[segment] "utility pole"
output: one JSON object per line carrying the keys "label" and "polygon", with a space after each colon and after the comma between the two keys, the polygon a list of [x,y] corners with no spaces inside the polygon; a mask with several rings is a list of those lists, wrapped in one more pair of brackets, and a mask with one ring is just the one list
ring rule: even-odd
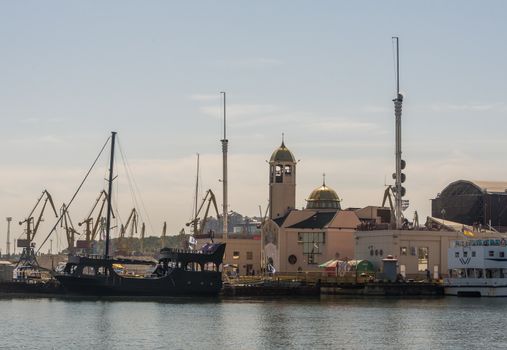
{"label": "utility pole", "polygon": [[227,239],[228,231],[228,214],[227,216],[228,208],[228,191],[227,164],[228,142],[226,135],[226,92],[220,92],[223,96],[223,107],[224,127],[223,138],[221,141],[222,145],[223,161],[223,175],[222,179],[223,189],[223,239]]}
{"label": "utility pole", "polygon": [[9,259],[10,255],[10,226],[12,219],[12,217],[8,217],[6,218],[7,222],[7,236],[6,249],[7,256]]}

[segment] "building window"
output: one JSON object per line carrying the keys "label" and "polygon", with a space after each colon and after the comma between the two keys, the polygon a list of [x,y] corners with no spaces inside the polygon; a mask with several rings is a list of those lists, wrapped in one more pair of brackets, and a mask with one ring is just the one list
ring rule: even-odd
{"label": "building window", "polygon": [[246,259],[249,260],[253,260],[253,252],[249,251],[247,251],[246,254]]}
{"label": "building window", "polygon": [[287,175],[291,175],[292,171],[291,166],[289,165],[285,165],[285,174]]}
{"label": "building window", "polygon": [[290,255],[288,258],[288,262],[292,265],[294,265],[297,261],[297,257],[294,255]]}
{"label": "building window", "polygon": [[463,257],[468,257],[468,252],[466,251],[463,252]]}
{"label": "building window", "polygon": [[424,271],[428,269],[428,261],[429,251],[428,247],[419,247],[418,250],[418,271]]}
{"label": "building window", "polygon": [[302,232],[297,235],[301,239],[303,246],[303,253],[306,257],[307,263],[310,264],[316,264],[317,262],[316,257],[322,254],[323,246],[325,243],[325,232]]}
{"label": "building window", "polygon": [[489,251],[489,257],[494,257],[494,251]]}
{"label": "building window", "polygon": [[406,256],[408,251],[407,247],[400,247],[400,255],[402,255]]}
{"label": "building window", "polygon": [[472,251],[472,257],[476,257],[476,252],[474,251]]}
{"label": "building window", "polygon": [[234,251],[233,254],[233,258],[234,260],[238,260],[240,257],[240,252],[238,251]]}
{"label": "building window", "polygon": [[416,248],[414,247],[410,247],[411,256],[416,256]]}
{"label": "building window", "polygon": [[455,252],[455,258],[459,258],[459,252]]}
{"label": "building window", "polygon": [[283,175],[282,173],[283,169],[282,165],[276,165],[275,168],[275,182],[278,183],[282,183],[283,181]]}

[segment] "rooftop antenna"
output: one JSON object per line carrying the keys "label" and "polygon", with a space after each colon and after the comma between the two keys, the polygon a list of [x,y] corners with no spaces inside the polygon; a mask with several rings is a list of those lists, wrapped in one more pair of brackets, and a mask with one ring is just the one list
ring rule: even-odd
{"label": "rooftop antenna", "polygon": [[395,200],[395,219],[396,229],[402,229],[402,198],[405,194],[405,188],[401,186],[405,179],[405,175],[401,172],[405,167],[405,162],[401,158],[402,151],[401,148],[401,120],[403,96],[400,92],[399,81],[399,37],[392,37],[396,44],[396,97],[394,100],[393,98],[395,114],[395,153],[396,171],[392,178],[395,180],[394,194]]}
{"label": "rooftop antenna", "polygon": [[223,238],[227,240],[228,226],[228,217],[227,213],[228,209],[228,190],[227,167],[227,162],[228,142],[226,134],[226,92],[223,91],[219,93],[223,95],[223,109],[224,127],[223,138],[221,141],[222,145],[223,161],[223,175],[222,179],[223,191]]}

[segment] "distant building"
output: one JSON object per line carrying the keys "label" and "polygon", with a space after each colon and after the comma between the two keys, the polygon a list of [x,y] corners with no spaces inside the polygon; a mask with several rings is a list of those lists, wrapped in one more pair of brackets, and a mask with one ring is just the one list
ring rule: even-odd
{"label": "distant building", "polygon": [[207,238],[198,238],[198,246],[202,246],[213,238],[215,242],[226,242],[226,248],[223,262],[227,270],[238,272],[240,276],[256,274],[260,274],[261,264],[261,234],[260,229],[261,223],[259,218],[242,216],[241,214],[234,212],[230,212],[228,218],[228,233],[226,241],[223,238],[222,229],[222,219],[208,218],[204,231]]}
{"label": "distant building", "polygon": [[458,180],[450,184],[441,191],[432,201],[432,216],[440,219],[463,223],[467,225],[487,227],[490,225],[497,230],[503,232],[507,231],[507,182],[468,181],[464,180]]}

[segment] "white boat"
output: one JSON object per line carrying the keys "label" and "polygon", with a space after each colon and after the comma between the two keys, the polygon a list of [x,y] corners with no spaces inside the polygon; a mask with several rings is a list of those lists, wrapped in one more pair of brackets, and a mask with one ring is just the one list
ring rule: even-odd
{"label": "white boat", "polygon": [[507,296],[507,251],[506,240],[502,238],[490,238],[488,239],[480,239],[460,240],[454,241],[448,251],[448,262],[449,276],[444,280],[445,286],[445,295],[466,296],[503,297]]}

